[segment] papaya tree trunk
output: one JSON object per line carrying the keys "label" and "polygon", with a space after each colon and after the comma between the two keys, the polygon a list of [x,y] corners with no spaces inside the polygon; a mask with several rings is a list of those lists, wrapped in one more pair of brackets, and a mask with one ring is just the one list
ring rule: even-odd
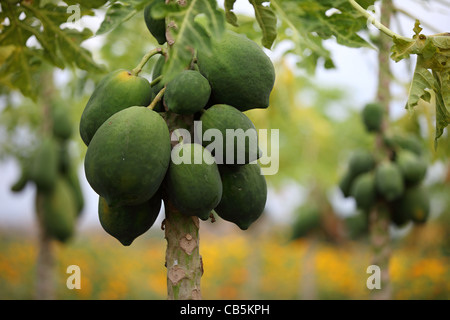
{"label": "papaya tree trunk", "polygon": [[166,257],[167,279],[168,300],[201,300],[200,282],[203,271],[202,261],[199,252],[199,219],[195,216],[188,216],[181,213],[173,207],[169,201],[164,200],[166,217],[164,222],[165,236],[167,242]]}
{"label": "papaya tree trunk", "polygon": [[[43,218],[43,209],[42,196],[37,189],[36,191],[35,200],[35,209],[37,217],[39,238],[38,241],[38,254],[36,264],[36,284],[35,299],[40,300],[51,300],[55,299],[55,256],[53,240],[51,238],[47,233],[42,220]],[[52,69],[47,69],[41,73],[40,77],[41,87],[41,91],[39,96],[42,115],[41,131],[43,136],[52,131],[52,123],[50,115],[51,101],[51,97],[54,89]]]}
{"label": "papaya tree trunk", "polygon": [[36,279],[35,300],[53,300],[55,297],[55,281],[54,277],[55,261],[55,257],[52,239],[46,234],[42,221],[42,198],[38,193],[36,196],[36,210],[39,229],[38,249],[38,253],[36,267]]}
{"label": "papaya tree trunk", "polygon": [[[389,262],[391,253],[389,227],[390,223],[389,211],[383,207],[379,206],[375,206],[370,213],[370,236],[373,253],[372,264],[377,265],[380,269],[380,276],[381,288],[372,290],[371,298],[375,300],[386,300],[391,299],[391,289],[389,273]],[[390,86],[391,82],[390,61],[390,47],[392,42],[391,38],[381,32],[378,41],[378,63],[379,67],[378,78],[377,101],[386,108],[386,114],[389,114],[389,106],[391,99]],[[381,18],[380,22],[385,26],[389,28],[391,15],[393,11],[393,5],[392,0],[382,0],[381,9]],[[386,129],[389,123],[386,119],[382,126],[381,132],[376,136],[376,150],[381,153],[390,152],[384,148],[383,138],[383,133]]]}

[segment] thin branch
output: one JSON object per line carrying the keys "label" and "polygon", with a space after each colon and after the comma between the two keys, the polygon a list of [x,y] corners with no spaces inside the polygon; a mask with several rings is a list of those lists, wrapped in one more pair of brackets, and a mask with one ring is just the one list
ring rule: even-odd
{"label": "thin branch", "polygon": [[165,87],[161,89],[151,103],[147,108],[153,110],[158,102],[161,100],[166,88]]}
{"label": "thin branch", "polygon": [[150,51],[142,58],[140,62],[131,72],[132,75],[137,76],[142,70],[142,69],[151,57],[157,54],[164,54],[164,49],[160,48],[155,48]]}
{"label": "thin branch", "polygon": [[402,40],[410,41],[411,39],[400,35],[396,33],[382,24],[382,23],[375,18],[363,8],[354,0],[348,0],[351,5],[360,13],[365,17],[367,18],[369,22],[373,24],[376,28],[390,37],[393,38],[404,39]]}

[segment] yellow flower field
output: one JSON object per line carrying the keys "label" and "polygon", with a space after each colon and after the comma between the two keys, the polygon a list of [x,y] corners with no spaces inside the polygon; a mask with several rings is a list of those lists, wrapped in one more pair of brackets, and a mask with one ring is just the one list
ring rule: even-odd
{"label": "yellow flower field", "polygon": [[[269,233],[250,233],[231,231],[212,233],[209,228],[202,228],[200,247],[204,269],[201,291],[204,299],[370,299],[370,291],[366,286],[367,275],[366,270],[370,262],[370,244],[365,241],[334,244],[317,239],[305,239],[288,242],[283,235],[283,229]],[[129,247],[125,247],[101,230],[81,233],[66,246],[55,242],[54,251],[56,261],[55,272],[55,288],[57,299],[166,299],[166,270],[164,265],[165,243],[163,231],[153,229],[147,234],[140,237]],[[429,236],[431,242],[402,240],[393,242],[390,272],[395,299],[450,299],[450,274],[448,250],[444,250]],[[35,237],[2,232],[0,236],[0,299],[34,299],[36,259],[38,250]],[[65,272],[69,265],[79,265],[81,272],[81,289],[69,290],[65,284],[69,275]],[[440,232],[439,225],[428,225],[424,239],[428,233]]]}

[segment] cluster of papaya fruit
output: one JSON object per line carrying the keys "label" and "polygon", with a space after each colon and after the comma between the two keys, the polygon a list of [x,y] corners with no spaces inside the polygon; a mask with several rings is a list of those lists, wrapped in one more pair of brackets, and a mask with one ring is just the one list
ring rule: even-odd
{"label": "cluster of papaya fruit", "polygon": [[62,242],[68,241],[74,234],[77,220],[81,213],[84,206],[84,200],[77,173],[76,163],[72,161],[68,148],[68,142],[73,132],[71,121],[66,110],[59,106],[53,105],[50,109],[50,124],[52,129],[45,133],[39,145],[30,157],[23,161],[20,178],[10,187],[13,192],[21,192],[30,181],[36,185],[36,210],[45,235]]}
{"label": "cluster of papaya fruit", "polygon": [[[263,212],[267,195],[266,182],[258,164],[253,161],[259,157],[259,149],[248,144],[234,150],[234,156],[239,157],[243,152],[245,160],[241,163],[223,164],[216,158],[236,141],[234,136],[223,143],[223,150],[209,150],[206,144],[181,140],[174,147],[171,142],[171,134],[177,129],[173,117],[196,119],[202,124],[202,133],[208,129],[216,129],[225,139],[227,129],[255,130],[253,122],[242,112],[254,108],[268,108],[269,96],[274,84],[275,73],[271,61],[259,46],[245,36],[227,30],[220,40],[214,41],[210,52],[206,53],[194,50],[192,60],[185,69],[167,81],[164,72],[169,53],[164,50],[153,66],[151,83],[145,78],[127,70],[117,70],[104,77],[96,87],[85,108],[80,120],[80,134],[84,143],[88,146],[85,158],[85,171],[86,177],[93,190],[99,195],[99,220],[105,231],[127,246],[154,224],[160,210],[162,200],[184,214],[205,220],[209,219],[213,210],[225,220],[231,221],[245,231]],[[159,1],[154,1],[144,9],[145,22],[150,32],[161,46],[166,42],[166,27],[164,19],[156,20],[151,15],[151,7]]]}
{"label": "cluster of papaya fruit", "polygon": [[[354,197],[357,206],[360,210],[368,212],[376,205],[381,206],[390,212],[391,221],[397,226],[402,226],[411,221],[418,224],[423,223],[427,220],[430,210],[430,199],[426,189],[422,183],[426,175],[428,164],[424,156],[424,149],[416,136],[409,134],[396,134],[390,135],[383,133],[383,141],[387,154],[379,158],[367,150],[357,150],[350,158],[347,170],[339,184],[341,190],[345,197]],[[362,110],[362,122],[368,132],[383,132],[382,127],[385,111],[379,103],[369,103]]]}

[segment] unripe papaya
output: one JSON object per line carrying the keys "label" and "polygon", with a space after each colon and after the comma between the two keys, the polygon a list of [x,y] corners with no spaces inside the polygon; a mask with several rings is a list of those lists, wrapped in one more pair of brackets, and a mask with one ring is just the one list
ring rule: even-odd
{"label": "unripe papaya", "polygon": [[397,151],[404,149],[412,152],[418,156],[421,156],[423,152],[423,147],[421,142],[417,136],[408,132],[407,134],[395,134],[385,135],[383,138],[385,144],[389,147]]}
{"label": "unripe papaya", "polygon": [[264,210],[267,197],[267,187],[265,178],[261,173],[260,165],[256,163],[236,166],[220,165],[219,168],[222,180],[223,190],[222,198],[219,204],[215,209],[216,213],[223,219],[235,223],[240,229],[244,230],[248,229],[250,225],[260,217]]}
{"label": "unripe papaya", "polygon": [[[223,104],[219,104],[211,107],[204,112],[200,117],[201,123],[203,142],[203,146],[211,150],[214,145],[214,153],[217,163],[222,164],[243,164],[252,162],[260,157],[260,150],[258,147],[258,139],[256,129],[250,119],[242,112],[231,106]],[[213,129],[220,131],[221,140],[212,142],[206,139],[205,131]]]}
{"label": "unripe papaya", "polygon": [[403,225],[410,220],[416,223],[424,223],[428,218],[430,211],[430,198],[428,193],[426,189],[419,185],[417,185],[406,189],[405,193],[394,203],[393,208],[392,215],[392,219],[395,224],[399,226]]}
{"label": "unripe papaya", "polygon": [[65,242],[74,235],[76,223],[76,206],[74,198],[69,186],[65,180],[59,176],[55,183],[55,187],[49,192],[41,192],[39,188],[36,197],[37,205],[41,210],[37,211],[42,215],[41,219],[46,234],[62,242]]}
{"label": "unripe papaya", "polygon": [[361,149],[355,151],[352,155],[349,160],[349,168],[350,174],[354,177],[355,177],[363,173],[370,171],[375,167],[376,163],[374,157],[369,151]]}
{"label": "unripe papaya", "polygon": [[58,144],[53,137],[44,137],[41,143],[33,157],[29,173],[31,179],[41,191],[48,191],[52,190],[54,186],[58,176],[59,160],[59,148]]}
{"label": "unripe papaya", "polygon": [[28,171],[26,167],[22,167],[20,174],[17,180],[13,184],[11,187],[11,191],[15,192],[19,192],[23,190],[28,182],[30,178],[29,177]]}
{"label": "unripe papaya", "polygon": [[350,196],[351,194],[351,189],[354,178],[350,171],[346,171],[345,173],[340,179],[339,184],[338,182],[339,188],[342,192],[342,193],[346,198]]}
{"label": "unripe papaya", "polygon": [[132,75],[129,71],[120,69],[110,73],[102,79],[96,87],[87,104],[82,114],[80,121],[80,135],[85,144],[88,146],[97,129],[112,115],[119,111],[132,106],[148,106],[152,98],[151,86],[147,79],[139,76]]}
{"label": "unripe papaya", "polygon": [[144,12],[144,19],[147,27],[150,32],[155,38],[160,45],[163,45],[166,41],[166,35],[165,37],[166,28],[165,19],[156,19],[152,17],[151,13],[152,7],[160,3],[164,4],[166,0],[155,0],[145,7]]}
{"label": "unripe papaya", "polygon": [[354,152],[350,157],[348,167],[345,173],[341,178],[339,182],[339,187],[345,197],[349,197],[351,194],[352,186],[355,180],[358,176],[362,174],[370,171],[374,169],[376,164],[374,157],[371,153],[363,149],[359,149]]}
{"label": "unripe papaya", "polygon": [[71,165],[72,160],[71,159],[68,148],[68,144],[66,143],[59,143],[58,148],[58,168],[59,172],[63,174],[67,173]]}
{"label": "unripe papaya", "polygon": [[54,106],[51,111],[52,121],[52,131],[54,136],[63,140],[66,140],[70,138],[73,132],[72,123],[67,109],[60,106]]}
{"label": "unripe papaya", "polygon": [[84,198],[77,172],[76,168],[74,165],[70,165],[72,166],[70,167],[65,175],[65,177],[70,187],[74,197],[76,208],[77,215],[78,217],[81,213],[84,207],[85,201],[84,203]]}
{"label": "unripe papaya", "polygon": [[165,178],[165,187],[166,193],[172,205],[182,213],[191,216],[195,215],[204,221],[208,219],[212,210],[219,204],[222,196],[222,183],[218,167],[209,151],[204,148],[199,144],[186,144],[180,143],[173,148],[172,153],[172,159]]}
{"label": "unripe papaya", "polygon": [[359,211],[356,214],[348,216],[344,218],[344,227],[346,233],[350,239],[356,239],[363,236],[367,235],[369,231],[369,218],[367,213]]}
{"label": "unripe papaya", "polygon": [[321,218],[321,213],[319,207],[314,203],[306,203],[297,210],[295,219],[293,225],[291,239],[295,239],[302,238],[308,235],[312,231],[316,230],[320,226]]}
{"label": "unripe papaya", "polygon": [[173,112],[184,115],[193,114],[202,110],[210,98],[211,88],[207,79],[202,76],[198,71],[190,70],[184,70],[175,76],[175,78],[168,83],[164,95],[164,102],[168,109]]}
{"label": "unripe papaya", "polygon": [[380,132],[385,112],[385,110],[381,104],[377,103],[369,103],[367,104],[366,104],[362,111],[362,119],[366,129],[369,132]]}
{"label": "unripe papaya", "polygon": [[422,181],[426,175],[427,169],[427,163],[418,156],[412,152],[407,150],[400,150],[396,156],[396,162],[400,169],[404,179],[405,183],[410,184],[416,184]]}
{"label": "unripe papaya", "polygon": [[373,172],[367,172],[356,177],[351,189],[351,194],[355,201],[358,208],[364,210],[369,210],[374,204],[376,199],[376,195],[375,180]]}
{"label": "unripe papaya", "polygon": [[139,236],[149,230],[154,223],[160,211],[161,205],[161,196],[159,191],[152,198],[139,205],[131,206],[124,206],[110,207],[104,198],[99,197],[98,207],[98,211],[100,223],[104,230],[119,241],[123,246],[128,246]]}
{"label": "unripe papaya", "polygon": [[91,186],[100,196],[104,197],[109,206],[117,206],[141,204],[151,198],[157,191],[164,177],[169,165],[171,149],[169,131],[165,122],[159,114],[147,108],[137,107],[131,107],[118,112],[109,118],[98,130],[94,136],[87,150],[85,158],[85,171],[86,177]]}
{"label": "unripe papaya", "polygon": [[395,163],[388,161],[384,161],[378,165],[375,171],[375,180],[376,190],[388,201],[392,201],[398,198],[403,194],[404,190],[404,185],[403,178],[401,172],[399,168]]}
{"label": "unripe papaya", "polygon": [[275,74],[274,67],[271,61],[258,44],[249,39],[245,35],[241,35],[231,31],[226,31],[222,36],[219,42],[213,42],[211,52],[199,51],[197,56],[199,71],[209,80],[212,90],[212,99],[217,104],[228,104],[242,111],[254,108],[267,108],[269,104],[269,97],[275,81]]}

